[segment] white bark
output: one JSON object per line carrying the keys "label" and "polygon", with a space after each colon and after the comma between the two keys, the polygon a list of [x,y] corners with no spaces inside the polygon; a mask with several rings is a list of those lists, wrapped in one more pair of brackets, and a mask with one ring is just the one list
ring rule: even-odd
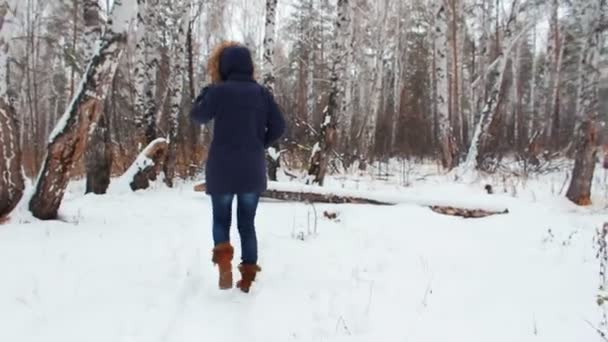
{"label": "white bark", "polygon": [[435,30],[436,64],[435,68],[436,88],[437,115],[439,130],[439,140],[441,152],[441,158],[444,168],[451,169],[454,165],[453,138],[453,132],[449,115],[449,92],[448,75],[447,73],[449,60],[448,53],[449,46],[448,41],[448,9],[444,0],[442,0],[437,6],[435,17]]}
{"label": "white bark", "polygon": [[341,137],[343,144],[350,144],[350,138],[352,134],[352,123],[353,117],[352,113],[353,89],[354,82],[353,71],[354,54],[355,34],[354,20],[352,19],[354,15],[352,8],[349,9],[349,15],[351,19],[348,24],[347,35],[344,39],[347,44],[345,47],[345,60],[342,77],[344,81],[343,97],[341,97],[340,114]]}
{"label": "white bark", "polygon": [[[534,53],[532,55],[532,67],[531,78],[530,95],[530,99],[528,113],[528,137],[531,138],[534,133],[537,120],[538,113],[536,111],[536,98],[538,59]],[[537,46],[537,30],[535,25],[533,32],[533,38],[532,51],[535,51]]]}
{"label": "white bark", "polygon": [[514,6],[511,10],[511,14],[506,25],[504,37],[501,41],[500,54],[495,62],[497,66],[496,70],[492,65],[490,66],[495,74],[490,78],[492,82],[488,96],[476,127],[463,169],[465,173],[477,168],[481,167],[480,162],[478,157],[480,152],[485,152],[480,150],[485,149],[491,137],[490,127],[493,122],[497,109],[500,98],[505,74],[508,63],[509,56],[517,41],[536,23],[532,21],[525,27],[521,31],[518,35],[514,36],[512,30],[518,16],[525,10],[526,6],[522,6],[519,1],[515,0],[513,4]]}
{"label": "white bark", "polygon": [[165,181],[169,186],[173,186],[173,180],[175,176],[175,169],[177,157],[177,137],[179,125],[179,117],[182,101],[185,81],[186,69],[186,53],[185,49],[186,45],[187,32],[190,19],[190,2],[186,0],[172,2],[177,12],[173,20],[177,29],[174,34],[173,41],[171,62],[172,60],[170,79],[170,95],[169,138],[169,148],[167,158],[165,165]]}
{"label": "white bark", "polygon": [[276,12],[278,0],[266,0],[266,4],[265,29],[263,45],[264,50],[263,61],[263,68],[264,72],[263,83],[271,92],[274,92],[275,81],[274,68],[275,34]]}
{"label": "white bark", "polygon": [[310,46],[309,48],[307,64],[307,106],[306,121],[309,123],[313,121],[314,114],[316,105],[315,90],[314,74],[315,64],[315,51],[313,46]]}
{"label": "white bark", "polygon": [[8,99],[6,98],[8,90],[8,77],[9,49],[10,43],[14,36],[18,31],[18,26],[16,21],[15,12],[17,9],[17,5],[22,1],[18,0],[0,0],[0,9],[2,17],[2,21],[0,24],[0,96],[5,97],[8,104]]}
{"label": "white bark", "polygon": [[597,147],[597,121],[599,117],[599,82],[601,74],[599,66],[601,43],[601,28],[604,13],[607,9],[607,3],[602,0],[579,0],[574,3],[579,14],[577,18],[583,27],[583,38],[585,42],[582,49],[583,59],[578,108],[580,112],[579,116],[582,120],[577,126],[575,162],[569,187],[566,196],[573,202],[580,205],[591,205],[591,190],[596,163]]}
{"label": "white bark", "polygon": [[581,91],[579,95],[579,102],[578,106],[579,112],[578,116],[585,120],[596,120],[599,114],[598,110],[600,69],[599,66],[601,42],[600,40],[601,34],[598,29],[600,25],[602,9],[606,10],[606,5],[600,0],[593,0],[585,1],[579,0],[581,8],[581,21],[586,28],[583,33],[586,41],[583,51],[583,60],[581,78]]}
{"label": "white bark", "polygon": [[[379,17],[379,28],[377,29],[378,35],[376,38],[376,47],[375,66],[372,72],[374,83],[372,90],[372,102],[370,114],[366,121],[364,148],[367,156],[373,155],[378,120],[380,115],[382,98],[383,98],[383,85],[385,60],[384,62],[385,54],[386,21],[388,14],[388,0],[384,0],[384,4],[378,1],[376,4],[378,12],[383,14]],[[371,158],[368,157],[366,161],[371,162]]]}
{"label": "white bark", "polygon": [[[86,181],[86,193],[104,194],[110,181],[111,167],[111,148],[109,131],[107,125],[109,119],[102,114],[98,122],[91,125],[89,132],[89,138],[85,155]],[[103,25],[102,12],[98,0],[86,0],[84,3],[84,9],[83,13],[84,21],[84,57],[87,62],[93,57],[94,53],[98,48]]]}
{"label": "white bark", "polygon": [[336,132],[337,126],[336,121],[340,114],[340,107],[338,100],[344,91],[344,83],[339,78],[339,71],[343,69],[344,57],[347,35],[350,19],[350,4],[348,0],[338,0],[337,15],[335,25],[335,34],[336,38],[332,50],[332,64],[330,80],[330,88],[328,104],[324,112],[324,118],[318,139],[317,146],[311,154],[309,171],[308,173],[313,183],[323,185],[324,178],[326,173],[330,154],[336,142]]}
{"label": "white bark", "polygon": [[84,40],[83,44],[84,60],[88,63],[98,48],[99,40],[102,31],[103,21],[101,17],[101,8],[98,0],[84,0],[84,9],[83,13],[85,25],[84,30]]}
{"label": "white bark", "polygon": [[563,59],[565,51],[565,34],[560,39],[559,46],[559,50],[556,57],[555,64],[555,73],[551,91],[551,101],[548,107],[548,118],[547,122],[551,122],[548,132],[550,137],[557,137],[561,132],[554,132],[555,123],[554,120],[559,120],[559,117],[554,117],[559,114],[559,104],[560,106],[559,97],[559,93],[561,88],[561,84],[563,64]]}
{"label": "white bark", "polygon": [[389,144],[392,150],[395,145],[397,137],[397,124],[400,113],[402,81],[403,76],[402,59],[407,47],[402,44],[403,39],[402,28],[402,24],[405,19],[403,17],[403,4],[400,0],[396,5],[397,19],[396,17],[397,25],[396,30],[397,34],[395,47],[394,50],[394,69],[395,77],[393,91],[394,102],[393,104],[394,120],[393,127],[391,131],[390,142]]}
{"label": "white bark", "polygon": [[51,134],[47,154],[36,183],[35,192],[30,202],[30,209],[35,216],[41,219],[53,219],[57,217],[57,212],[64,195],[74,163],[81,157],[86,145],[86,138],[91,127],[95,125],[101,114],[103,103],[120,60],[126,41],[129,23],[136,7],[130,6],[121,0],[115,0],[111,17],[98,49],[86,69],[81,83],[65,113]]}
{"label": "white bark", "polygon": [[15,208],[22,197],[24,188],[24,177],[22,172],[21,149],[19,127],[16,114],[9,94],[8,73],[8,61],[11,54],[10,49],[12,39],[17,32],[15,28],[16,24],[15,12],[18,1],[6,1],[0,1],[0,221]]}
{"label": "white bark", "polygon": [[138,7],[137,24],[137,30],[135,52],[135,65],[134,76],[135,82],[134,86],[135,94],[135,122],[138,127],[143,130],[143,126],[145,109],[145,101],[144,97],[146,82],[145,76],[146,74],[146,38],[147,24],[146,26],[147,16],[147,11],[146,0],[137,0]]}
{"label": "white bark", "polygon": [[519,118],[521,109],[519,106],[520,101],[519,77],[519,73],[521,61],[520,53],[521,51],[521,45],[522,44],[518,43],[514,54],[514,58],[511,64],[512,83],[511,101],[513,109],[512,114],[513,124],[514,122],[513,131],[513,140],[516,146],[519,142],[520,124]]}
{"label": "white bark", "polygon": [[560,87],[560,81],[561,63],[564,51],[564,41],[561,37],[561,29],[558,17],[559,4],[559,0],[552,0],[551,4],[550,33],[548,41],[545,63],[545,83],[546,97],[542,107],[543,119],[540,121],[541,125],[538,133],[542,133],[548,143],[553,134],[554,106],[558,100],[558,94]]}
{"label": "white bark", "polygon": [[156,77],[161,58],[159,49],[161,45],[161,41],[162,37],[159,33],[162,23],[160,19],[161,15],[160,11],[159,0],[137,0],[138,15],[137,20],[137,35],[135,69],[135,120],[142,136],[140,145],[147,145],[156,138],[156,122],[155,118],[157,110],[156,91],[157,81]]}

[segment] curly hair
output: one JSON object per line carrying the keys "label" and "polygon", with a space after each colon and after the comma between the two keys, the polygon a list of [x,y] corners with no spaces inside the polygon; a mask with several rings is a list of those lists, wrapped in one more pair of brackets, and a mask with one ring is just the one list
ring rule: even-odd
{"label": "curly hair", "polygon": [[220,67],[220,63],[221,57],[225,49],[231,47],[240,46],[241,44],[237,42],[233,41],[224,41],[215,47],[209,58],[208,63],[207,69],[212,83],[218,83],[223,81],[221,74]]}

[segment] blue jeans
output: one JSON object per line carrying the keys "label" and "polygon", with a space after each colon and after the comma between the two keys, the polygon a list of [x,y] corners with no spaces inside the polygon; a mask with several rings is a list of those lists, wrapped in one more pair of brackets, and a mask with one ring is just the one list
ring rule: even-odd
{"label": "blue jeans", "polygon": [[[237,225],[241,241],[242,264],[257,264],[258,255],[257,246],[257,240],[254,222],[260,194],[256,193],[245,193],[241,194],[237,194]],[[230,242],[230,231],[232,215],[232,204],[235,194],[212,194],[211,196],[213,211],[213,238],[216,246],[222,243]]]}

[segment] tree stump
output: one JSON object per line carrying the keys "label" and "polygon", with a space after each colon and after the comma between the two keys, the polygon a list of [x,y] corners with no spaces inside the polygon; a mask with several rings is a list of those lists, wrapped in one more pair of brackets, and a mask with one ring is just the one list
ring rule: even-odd
{"label": "tree stump", "polygon": [[576,140],[576,152],[575,163],[569,187],[566,196],[568,199],[578,205],[583,206],[591,205],[591,189],[596,161],[597,149],[597,129],[595,123],[591,121],[586,121],[581,124]]}
{"label": "tree stump", "polygon": [[129,177],[129,185],[133,191],[147,189],[150,185],[150,181],[155,181],[159,173],[162,169],[163,161],[165,160],[168,149],[168,143],[166,139],[162,138],[158,138],[150,143],[140,154],[136,160],[128,170],[123,177]]}

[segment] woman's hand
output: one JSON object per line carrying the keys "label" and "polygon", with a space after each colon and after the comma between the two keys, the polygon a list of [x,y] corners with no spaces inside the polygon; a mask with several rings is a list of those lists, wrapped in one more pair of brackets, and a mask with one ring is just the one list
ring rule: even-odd
{"label": "woman's hand", "polygon": [[199,95],[195,100],[190,114],[191,119],[196,122],[200,124],[205,124],[212,120],[216,113],[217,106],[216,104],[217,102],[215,94],[216,89],[213,85],[209,85],[204,87]]}

